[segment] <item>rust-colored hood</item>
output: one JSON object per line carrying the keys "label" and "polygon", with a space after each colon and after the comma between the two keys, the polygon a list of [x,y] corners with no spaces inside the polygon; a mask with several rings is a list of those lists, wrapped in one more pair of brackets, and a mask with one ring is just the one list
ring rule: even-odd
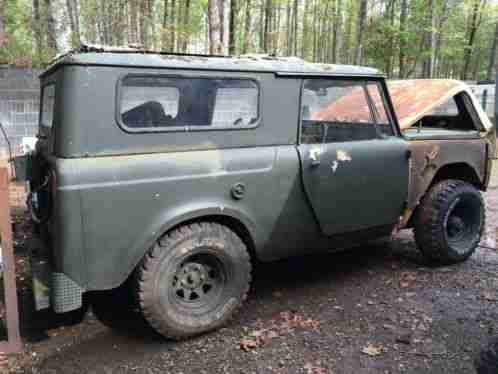
{"label": "rust-colored hood", "polygon": [[391,98],[398,120],[401,129],[405,130],[417,122],[422,118],[460,92],[465,90],[466,85],[462,82],[451,80],[421,79],[419,80],[400,80],[387,82],[388,88]]}
{"label": "rust-colored hood", "polygon": [[417,123],[421,118],[430,113],[436,108],[443,104],[452,97],[460,92],[464,92],[468,94],[479,117],[485,131],[490,130],[493,126],[489,119],[476,98],[468,86],[463,82],[455,80],[445,79],[420,79],[416,80],[399,80],[387,81],[387,85],[398,121],[400,127],[402,131]]}

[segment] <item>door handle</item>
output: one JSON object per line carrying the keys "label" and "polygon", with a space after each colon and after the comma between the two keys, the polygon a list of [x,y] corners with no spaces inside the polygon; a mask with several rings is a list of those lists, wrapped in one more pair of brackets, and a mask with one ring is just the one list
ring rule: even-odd
{"label": "door handle", "polygon": [[320,165],[321,163],[321,161],[317,159],[312,159],[310,165],[312,167],[316,167]]}

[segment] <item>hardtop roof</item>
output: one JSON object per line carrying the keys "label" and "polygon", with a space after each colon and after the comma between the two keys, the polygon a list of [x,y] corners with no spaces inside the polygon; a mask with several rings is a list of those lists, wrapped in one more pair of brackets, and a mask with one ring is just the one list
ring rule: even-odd
{"label": "hardtop roof", "polygon": [[129,48],[84,45],[79,48],[69,52],[57,58],[41,76],[47,75],[62,65],[84,65],[155,68],[208,70],[225,71],[272,72],[281,75],[314,75],[337,76],[362,76],[383,77],[382,73],[378,70],[373,68],[360,66],[314,63],[310,63],[296,57],[278,57],[270,55],[245,55],[236,57],[165,53]]}

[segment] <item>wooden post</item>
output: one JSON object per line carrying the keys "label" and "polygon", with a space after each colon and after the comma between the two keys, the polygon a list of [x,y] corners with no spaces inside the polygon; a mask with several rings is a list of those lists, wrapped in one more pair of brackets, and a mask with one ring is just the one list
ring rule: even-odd
{"label": "wooden post", "polygon": [[20,336],[18,306],[15,267],[15,261],[13,248],[12,233],[9,200],[9,185],[7,168],[0,168],[0,237],[3,266],[3,277],[5,296],[6,319],[7,323],[8,340],[0,342],[0,352],[5,353],[17,353],[21,351],[22,345]]}

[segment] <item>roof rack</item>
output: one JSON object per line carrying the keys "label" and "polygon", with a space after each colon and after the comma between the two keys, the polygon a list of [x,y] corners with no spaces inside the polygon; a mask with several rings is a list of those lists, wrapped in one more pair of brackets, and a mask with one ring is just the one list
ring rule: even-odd
{"label": "roof rack", "polygon": [[225,55],[203,54],[186,53],[174,52],[169,52],[153,50],[148,50],[139,45],[131,45],[127,47],[114,46],[91,44],[81,44],[78,48],[73,51],[73,53],[88,53],[92,52],[97,53],[130,53],[145,54],[168,55],[176,56],[199,57],[210,57],[227,58],[231,58],[234,56]]}
{"label": "roof rack", "polygon": [[127,47],[92,44],[81,43],[80,46],[65,53],[57,56],[50,62],[50,65],[69,55],[81,53],[101,53],[128,54],[132,53],[141,54],[172,56],[197,57],[202,58],[221,58],[232,59],[236,58],[254,60],[254,61],[265,60],[269,60],[287,62],[304,62],[304,60],[298,57],[292,56],[286,57],[278,56],[275,54],[245,54],[237,56],[226,55],[208,54],[183,53],[179,52],[169,52],[143,49],[141,45],[131,45]]}

